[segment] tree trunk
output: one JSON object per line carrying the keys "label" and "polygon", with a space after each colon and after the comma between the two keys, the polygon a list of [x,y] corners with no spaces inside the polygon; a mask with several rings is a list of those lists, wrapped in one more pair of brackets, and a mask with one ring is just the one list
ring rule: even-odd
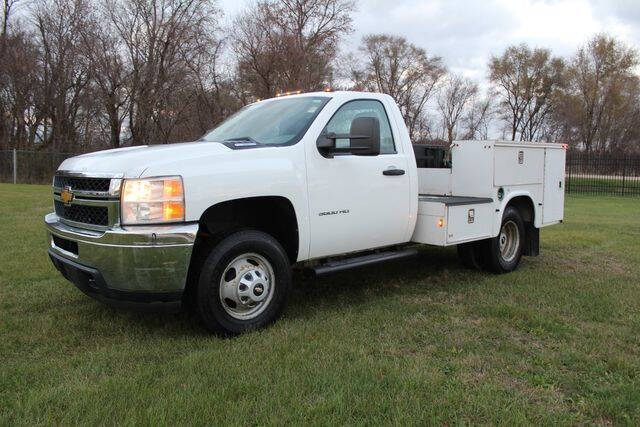
{"label": "tree trunk", "polygon": [[121,121],[119,117],[118,112],[113,106],[107,106],[107,112],[109,121],[110,133],[110,146],[113,148],[119,148],[120,146]]}

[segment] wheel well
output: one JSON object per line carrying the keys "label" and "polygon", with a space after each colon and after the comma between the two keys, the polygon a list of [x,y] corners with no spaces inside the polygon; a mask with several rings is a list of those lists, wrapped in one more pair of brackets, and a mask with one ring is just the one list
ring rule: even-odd
{"label": "wheel well", "polygon": [[287,254],[291,263],[296,263],[299,247],[297,218],[292,204],[287,198],[275,196],[238,199],[219,203],[206,209],[199,221],[199,228],[191,259],[185,292],[184,301],[192,306],[201,267],[212,248],[231,233],[245,229],[253,229],[265,232],[273,237],[280,243]]}
{"label": "wheel well", "polygon": [[507,207],[512,206],[516,208],[519,212],[521,217],[525,223],[529,223],[533,224],[535,217],[535,211],[533,203],[530,197],[526,196],[517,196],[512,199],[508,202]]}
{"label": "wheel well", "polygon": [[532,199],[528,196],[516,196],[508,202],[507,207],[512,206],[517,209],[525,225],[525,238],[524,255],[531,256],[537,256],[539,253],[539,229],[535,227],[534,223],[535,221],[535,209]]}
{"label": "wheel well", "polygon": [[298,253],[298,224],[294,208],[290,201],[284,197],[274,196],[238,199],[224,202],[209,207],[202,215],[199,221],[199,230],[198,237],[210,243],[214,244],[231,233],[243,229],[251,228],[265,232],[275,238],[282,246],[293,264],[297,259]]}

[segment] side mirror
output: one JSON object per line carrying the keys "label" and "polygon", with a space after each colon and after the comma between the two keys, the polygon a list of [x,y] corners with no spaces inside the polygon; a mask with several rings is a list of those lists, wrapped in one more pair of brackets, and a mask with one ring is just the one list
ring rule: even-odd
{"label": "side mirror", "polygon": [[357,117],[352,122],[350,132],[350,147],[353,153],[357,155],[365,155],[374,156],[380,154],[380,125],[378,119],[374,117]]}
{"label": "side mirror", "polygon": [[[375,156],[380,154],[380,127],[379,120],[374,117],[357,117],[352,121],[349,134],[322,133],[317,140],[317,146],[322,155],[329,158],[333,157],[333,153],[350,153],[355,155],[370,156]],[[349,139],[349,147],[336,147],[336,139]]]}

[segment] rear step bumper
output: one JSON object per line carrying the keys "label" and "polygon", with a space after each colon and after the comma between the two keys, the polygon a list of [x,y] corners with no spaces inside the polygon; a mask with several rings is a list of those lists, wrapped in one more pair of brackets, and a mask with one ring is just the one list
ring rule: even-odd
{"label": "rear step bumper", "polygon": [[417,250],[412,248],[395,251],[386,251],[372,254],[357,256],[345,259],[330,262],[316,266],[307,268],[306,272],[311,275],[320,276],[339,272],[384,262],[412,257],[418,254]]}

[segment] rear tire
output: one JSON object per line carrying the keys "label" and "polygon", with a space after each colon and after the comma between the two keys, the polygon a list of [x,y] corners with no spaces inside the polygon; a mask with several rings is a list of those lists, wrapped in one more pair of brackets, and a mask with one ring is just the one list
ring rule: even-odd
{"label": "rear tire", "polygon": [[488,240],[488,249],[486,255],[486,265],[489,270],[499,274],[514,271],[517,267],[522,257],[526,237],[524,223],[519,212],[516,208],[509,206],[505,211],[502,222],[500,232],[496,237]]}
{"label": "rear tire", "polygon": [[282,247],[271,235],[258,231],[241,231],[228,236],[215,246],[205,261],[201,270],[197,292],[197,312],[205,327],[212,332],[224,335],[233,335],[264,327],[277,319],[285,306],[290,286],[291,276],[288,258]]}

